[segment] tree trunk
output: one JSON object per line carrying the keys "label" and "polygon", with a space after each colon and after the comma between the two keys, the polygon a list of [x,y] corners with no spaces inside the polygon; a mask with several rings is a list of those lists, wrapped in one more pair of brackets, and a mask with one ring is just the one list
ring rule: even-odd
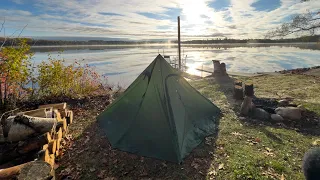
{"label": "tree trunk", "polygon": [[243,88],[240,86],[236,86],[238,85],[234,86],[234,98],[238,100],[243,100]]}
{"label": "tree trunk", "polygon": [[31,138],[23,142],[16,143],[16,145],[12,147],[12,145],[8,144],[2,145],[4,146],[3,149],[7,149],[3,152],[0,152],[0,164],[2,164],[14,159],[22,155],[41,148],[41,147],[50,142],[47,140],[51,139],[50,135],[47,133],[37,137]]}
{"label": "tree trunk", "polygon": [[56,150],[56,145],[57,147],[56,143],[56,140],[52,140],[52,141],[48,143],[48,149],[50,154],[54,154]]}

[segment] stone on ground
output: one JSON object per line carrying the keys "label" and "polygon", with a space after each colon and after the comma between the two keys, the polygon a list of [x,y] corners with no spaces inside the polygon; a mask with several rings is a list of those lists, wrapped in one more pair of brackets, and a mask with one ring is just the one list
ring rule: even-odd
{"label": "stone on ground", "polygon": [[275,111],[278,115],[282,116],[284,119],[295,120],[300,120],[302,116],[301,113],[302,112],[300,108],[296,107],[280,107],[275,110]]}
{"label": "stone on ground", "polygon": [[261,120],[269,120],[270,118],[270,114],[263,109],[259,108],[254,108],[253,110],[252,108],[251,114],[253,118]]}
{"label": "stone on ground", "polygon": [[275,121],[283,121],[284,120],[283,117],[277,114],[271,114],[271,119]]}

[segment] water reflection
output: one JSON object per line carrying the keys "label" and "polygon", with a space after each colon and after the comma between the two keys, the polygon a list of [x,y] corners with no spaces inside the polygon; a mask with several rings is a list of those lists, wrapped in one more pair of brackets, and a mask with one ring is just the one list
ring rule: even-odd
{"label": "water reflection", "polygon": [[[207,75],[196,70],[197,69],[212,69],[212,60],[220,60],[226,63],[228,71],[239,72],[268,72],[280,70],[320,65],[320,44],[282,44],[278,45],[270,44],[246,44],[194,45],[187,45],[183,44],[183,57],[187,56],[186,60],[186,64],[189,68],[187,72],[196,75]],[[172,61],[177,55],[177,47],[174,45],[147,45],[143,46],[92,46],[88,47],[84,46],[64,47],[34,47],[32,50],[36,53],[33,60],[35,65],[48,58],[49,52],[52,57],[60,58],[64,58],[67,64],[79,60],[92,66],[101,74],[107,75],[110,83],[126,86],[130,84],[150,63],[159,53],[170,56]],[[60,54],[58,53],[63,50]]]}

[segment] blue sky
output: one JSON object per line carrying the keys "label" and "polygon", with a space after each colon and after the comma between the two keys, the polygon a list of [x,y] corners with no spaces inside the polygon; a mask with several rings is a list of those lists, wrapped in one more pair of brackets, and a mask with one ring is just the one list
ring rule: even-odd
{"label": "blue sky", "polygon": [[5,31],[0,32],[0,36],[16,36],[22,28],[27,25],[22,35],[25,36],[73,36],[115,38],[128,38],[137,40],[142,39],[175,39],[177,30],[177,16],[181,15],[181,25],[182,39],[202,39],[223,37],[236,38],[262,38],[266,31],[274,28],[294,14],[305,13],[308,11],[320,11],[320,0],[312,0],[308,2],[301,3],[300,0],[67,0],[0,0],[0,22],[6,19],[5,27]]}

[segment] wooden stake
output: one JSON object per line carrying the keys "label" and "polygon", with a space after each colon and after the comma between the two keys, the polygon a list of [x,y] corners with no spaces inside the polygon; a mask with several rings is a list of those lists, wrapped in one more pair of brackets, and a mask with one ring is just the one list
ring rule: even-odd
{"label": "wooden stake", "polygon": [[179,58],[179,70],[181,70],[181,46],[180,31],[180,16],[178,16],[178,44]]}

